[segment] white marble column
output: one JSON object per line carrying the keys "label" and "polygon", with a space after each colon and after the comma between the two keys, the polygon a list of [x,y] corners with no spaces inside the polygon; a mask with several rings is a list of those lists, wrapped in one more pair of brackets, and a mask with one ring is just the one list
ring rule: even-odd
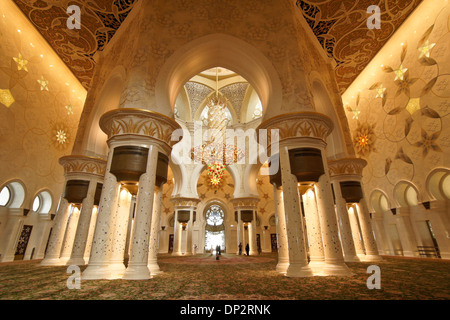
{"label": "white marble column", "polygon": [[397,228],[398,228],[403,250],[403,255],[410,257],[415,257],[419,256],[417,246],[417,242],[411,222],[410,217],[409,207],[400,207],[402,208],[397,208],[397,212],[395,216],[395,219],[397,223]]}
{"label": "white marble column", "polygon": [[50,239],[47,249],[47,253],[44,259],[41,263],[42,266],[46,266],[61,265],[60,259],[61,250],[65,234],[70,211],[71,211],[72,207],[65,198],[61,198],[59,206],[58,211],[55,218],[54,225]]}
{"label": "white marble column", "polygon": [[358,216],[360,223],[361,231],[366,254],[363,261],[378,261],[382,260],[381,256],[379,255],[372,228],[369,213],[366,202],[365,198],[362,198],[358,204],[356,205],[357,209]]}
{"label": "white marble column", "polygon": [[[322,271],[322,275],[333,276],[348,276],[352,274],[350,270],[346,265],[344,261],[342,249],[339,237],[333,197],[329,178],[327,174],[323,174],[315,185],[315,193],[317,198],[317,202],[324,249],[325,261]],[[325,161],[324,166],[327,173],[328,169]]]}
{"label": "white marble column", "polygon": [[[263,226],[262,227],[262,233],[263,231],[262,238],[262,253],[269,253],[271,252],[270,241],[270,237],[269,226]],[[267,227],[267,229],[265,228]]]}
{"label": "white marble column", "polygon": [[339,230],[340,232],[342,245],[344,256],[344,260],[347,262],[359,262],[360,260],[357,255],[354,242],[353,240],[352,231],[348,214],[347,205],[345,200],[342,196],[342,192],[339,181],[333,183],[335,195],[336,205],[336,211],[338,219],[338,223],[341,222]]}
{"label": "white marble column", "polygon": [[286,223],[285,213],[284,210],[283,193],[282,189],[274,186],[274,193],[275,209],[276,221],[277,239],[278,261],[276,268],[276,271],[280,273],[285,274],[289,266],[289,253],[287,240]]}
{"label": "white marble column", "polygon": [[128,260],[130,256],[131,248],[130,242],[133,237],[134,225],[135,219],[136,195],[132,195],[130,207],[129,217],[128,224],[126,241],[124,258]]}
{"label": "white marble column", "polygon": [[173,248],[172,255],[175,256],[179,256],[183,255],[182,250],[182,235],[183,237],[182,230],[182,226],[180,222],[178,220],[178,211],[176,207],[175,209],[174,230]]}
{"label": "white marble column", "polygon": [[129,220],[129,215],[131,208],[131,200],[132,196],[128,191],[128,190],[122,187],[119,194],[119,199],[115,214],[111,215],[111,222],[112,226],[110,230],[110,236],[108,239],[110,251],[111,252],[108,261],[108,275],[107,279],[119,279],[123,277],[126,269],[124,263],[125,248],[126,242],[127,231]]}
{"label": "white marble column", "polygon": [[[2,235],[0,246],[2,246],[2,254],[0,262],[7,262],[14,261],[16,249],[16,243],[20,235],[22,229],[24,216],[23,215],[23,209],[9,209],[8,219]],[[56,257],[56,262],[59,262],[59,254],[57,259]],[[10,212],[14,210],[16,212]]]}
{"label": "white marble column", "polygon": [[241,212],[238,208],[237,211],[237,228],[236,232],[237,240],[237,249],[236,254],[239,255],[239,244],[241,244],[241,255],[242,253],[242,256],[245,251],[245,246],[243,242],[242,234],[243,228],[243,223],[241,217]]}
{"label": "white marble column", "polygon": [[436,200],[430,202],[430,211],[435,213],[436,219],[430,219],[435,237],[438,245],[441,257],[443,259],[450,260],[450,200]]}
{"label": "white marble column", "polygon": [[70,258],[67,262],[67,265],[85,265],[84,255],[87,243],[93,209],[95,199],[95,194],[97,186],[97,180],[90,180],[87,194],[86,198],[82,201],[81,209],[72,250]]}
{"label": "white marble column", "polygon": [[309,265],[315,274],[321,274],[324,263],[324,252],[322,240],[322,235],[320,225],[320,221],[318,212],[317,207],[316,199],[313,188],[305,192],[303,196],[303,204],[305,212],[306,225],[309,248],[309,254],[310,260]]}
{"label": "white marble column", "polygon": [[356,253],[358,257],[361,261],[363,261],[365,256],[365,252],[362,238],[356,209],[355,205],[353,205],[348,208],[348,214],[351,227],[352,231],[352,235]]}
{"label": "white marble column", "polygon": [[391,252],[388,239],[384,225],[383,215],[380,213],[374,213],[372,217],[372,223],[374,230],[376,238],[378,250],[380,255],[391,255]]}
{"label": "white marble column", "polygon": [[151,278],[150,271],[148,267],[148,254],[150,242],[150,236],[154,202],[155,191],[156,171],[158,160],[158,148],[152,144],[149,149],[146,173],[142,174],[139,180],[139,189],[137,197],[136,209],[133,236],[131,243],[130,260],[126,271],[122,279],[135,280],[145,280]]}
{"label": "white marble column", "polygon": [[45,250],[49,235],[49,233],[51,226],[51,214],[49,213],[47,214],[39,214],[39,222],[38,227],[36,231],[37,234],[40,235],[41,240],[40,238],[39,244],[36,250],[36,254],[34,258],[36,260],[44,258]]}
{"label": "white marble column", "polygon": [[250,251],[250,255],[258,255],[257,240],[256,232],[257,224],[257,219],[256,214],[257,216],[256,210],[253,210],[253,217],[252,221],[249,225],[249,241]]}
{"label": "white marble column", "polygon": [[286,146],[282,147],[280,145],[280,162],[282,178],[283,193],[283,197],[287,231],[287,239],[289,251],[289,266],[286,272],[286,276],[293,277],[302,277],[313,276],[313,273],[311,269],[308,265],[306,246],[303,231],[304,229],[301,215],[297,185],[297,180],[295,176],[291,174],[288,148]]}
{"label": "white marble column", "polygon": [[92,243],[94,236],[95,229],[97,218],[98,210],[98,206],[94,206],[93,210],[92,211],[91,219],[89,228],[88,235],[86,243],[86,247],[84,255],[84,260],[87,264],[89,262],[90,254],[92,247]]}
{"label": "white marble column", "polygon": [[189,212],[190,210],[190,215],[189,220],[187,224],[185,232],[186,234],[186,247],[184,253],[186,255],[192,255],[192,242],[193,222],[193,213],[194,209],[190,207]]}
{"label": "white marble column", "polygon": [[157,262],[157,257],[159,244],[160,228],[161,213],[162,191],[162,187],[155,187],[155,196],[154,200],[152,220],[151,227],[150,240],[148,260],[148,267],[150,271],[151,276],[153,276],[162,273],[159,266]]}
{"label": "white marble column", "polygon": [[[167,254],[168,252],[168,243],[169,237],[167,233],[167,228],[169,227],[165,226],[161,226],[161,229],[159,234],[159,238],[158,253],[163,254]],[[162,228],[164,227],[164,229]]]}
{"label": "white marble column", "polygon": [[80,211],[78,207],[74,207],[68,221],[64,240],[60,256],[60,263],[65,266],[70,258],[73,247],[79,218],[80,215]]}
{"label": "white marble column", "polygon": [[120,188],[120,183],[118,183],[116,177],[110,172],[110,168],[114,150],[112,147],[109,152],[104,181],[98,211],[96,225],[90,255],[89,262],[87,267],[82,274],[82,279],[86,280],[107,279],[109,276],[109,272],[108,268],[111,251],[109,240],[110,234],[112,231],[112,220],[116,213],[118,204]]}
{"label": "white marble column", "polygon": [[247,254],[246,251],[246,247],[248,243],[250,248],[249,239],[249,224],[243,222],[242,235],[243,253]]}

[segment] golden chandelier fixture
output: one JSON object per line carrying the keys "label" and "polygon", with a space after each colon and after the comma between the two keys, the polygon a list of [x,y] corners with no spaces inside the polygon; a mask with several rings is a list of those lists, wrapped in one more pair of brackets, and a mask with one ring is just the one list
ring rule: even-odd
{"label": "golden chandelier fixture", "polygon": [[213,130],[214,134],[210,137],[209,141],[200,146],[191,149],[191,157],[193,160],[200,161],[208,166],[208,176],[210,177],[212,185],[215,186],[219,185],[225,172],[227,166],[237,162],[244,157],[244,152],[233,145],[228,145],[224,143],[226,127],[227,127],[228,120],[226,116],[227,102],[225,98],[218,93],[218,69],[216,69],[216,94],[208,99],[207,103],[208,113],[208,129]]}

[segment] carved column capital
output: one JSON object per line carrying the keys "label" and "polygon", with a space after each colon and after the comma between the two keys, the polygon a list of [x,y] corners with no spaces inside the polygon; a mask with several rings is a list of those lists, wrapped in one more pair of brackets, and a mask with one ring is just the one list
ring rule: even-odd
{"label": "carved column capital", "polygon": [[180,197],[176,198],[173,198],[169,200],[174,204],[175,209],[188,208],[192,208],[196,209],[198,204],[200,201],[200,199],[194,198],[189,198]]}
{"label": "carved column capital", "polygon": [[259,204],[260,199],[256,197],[244,197],[242,198],[235,198],[231,199],[231,203],[232,203],[235,209],[246,209],[255,210],[257,207],[258,202]]}
{"label": "carved column capital", "polygon": [[97,177],[103,178],[105,174],[106,168],[106,161],[100,158],[96,158],[80,155],[71,155],[69,156],[65,156],[59,159],[59,163],[63,166],[66,178],[71,176],[78,175],[84,175]]}
{"label": "carved column capital", "polygon": [[100,120],[100,129],[108,135],[108,139],[115,137],[126,135],[133,135],[143,137],[149,137],[160,141],[170,147],[178,141],[171,141],[172,132],[177,129],[181,129],[181,126],[173,119],[161,114],[149,110],[126,108],[111,110],[103,115]]}
{"label": "carved column capital", "polygon": [[343,159],[328,161],[329,174],[332,180],[348,179],[355,180],[361,180],[364,167],[367,165],[367,161],[363,159],[357,158],[343,158]]}
{"label": "carved column capital", "polygon": [[[259,129],[266,129],[269,131],[272,129],[279,129],[279,138],[280,142],[290,139],[297,138],[314,138],[322,140],[325,142],[327,137],[329,136],[334,128],[334,124],[330,118],[323,114],[315,112],[293,112],[295,113],[282,114],[262,122],[257,129],[259,135]],[[271,135],[268,131],[268,146],[271,146]]]}

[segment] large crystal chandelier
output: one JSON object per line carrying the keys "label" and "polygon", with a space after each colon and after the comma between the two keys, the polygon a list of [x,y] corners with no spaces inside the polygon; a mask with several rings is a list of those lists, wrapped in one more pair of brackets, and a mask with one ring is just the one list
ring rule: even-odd
{"label": "large crystal chandelier", "polygon": [[243,158],[244,152],[233,145],[228,145],[224,143],[226,129],[228,122],[226,114],[226,109],[227,101],[218,91],[218,68],[216,68],[216,93],[207,100],[206,106],[208,109],[208,129],[211,134],[208,141],[201,146],[191,149],[191,158],[198,161],[199,160],[208,166],[208,175],[213,186],[218,186],[221,182],[227,166],[236,162]]}

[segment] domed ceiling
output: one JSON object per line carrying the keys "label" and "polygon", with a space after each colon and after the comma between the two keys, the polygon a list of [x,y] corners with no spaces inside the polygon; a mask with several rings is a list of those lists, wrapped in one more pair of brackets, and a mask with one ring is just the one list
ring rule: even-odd
{"label": "domed ceiling", "polygon": [[[341,93],[345,90],[375,55],[378,51],[422,0],[298,0],[296,4],[317,38],[328,54],[336,60],[336,77]],[[137,2],[137,0],[25,0],[13,0],[69,67],[85,88],[88,88],[95,66],[94,55],[97,51],[101,51],[110,40]],[[82,29],[75,32],[66,28],[66,10],[69,5],[75,4],[83,8],[83,18]],[[366,22],[368,17],[367,8],[374,4],[380,6],[383,24],[381,29],[367,29]]]}
{"label": "domed ceiling", "polygon": [[[216,90],[226,99],[228,107],[231,113],[232,123],[242,122],[243,123],[256,119],[256,117],[248,118],[247,113],[254,114],[256,106],[260,101],[251,85],[243,78],[234,72],[222,67],[216,67],[202,72],[188,81],[184,87],[186,100],[183,100],[181,94],[177,100],[175,114],[176,117],[183,120],[202,120],[201,114],[203,113],[208,98],[215,93]],[[178,112],[182,109],[188,110],[190,117],[186,116],[185,112]]]}

